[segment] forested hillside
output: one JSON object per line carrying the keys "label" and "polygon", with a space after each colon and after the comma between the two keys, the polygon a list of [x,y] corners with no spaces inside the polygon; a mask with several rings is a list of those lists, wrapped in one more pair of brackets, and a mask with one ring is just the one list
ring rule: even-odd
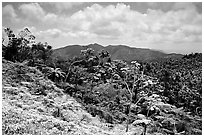
{"label": "forested hillside", "polygon": [[53,56],[56,57],[60,57],[65,59],[69,58],[73,58],[75,56],[80,56],[80,51],[88,48],[92,48],[95,52],[98,52],[102,50],[103,49],[109,52],[111,56],[112,59],[114,60],[118,59],[119,60],[124,60],[128,62],[131,62],[132,60],[145,61],[149,61],[162,60],[166,58],[182,58],[183,55],[179,54],[167,54],[160,51],[153,50],[149,49],[137,48],[129,47],[125,45],[109,45],[105,47],[96,43],[92,44],[90,44],[85,46],[77,45],[70,45],[62,48],[56,49],[53,52]]}
{"label": "forested hillside", "polygon": [[[64,58],[53,56],[53,51],[51,46],[46,43],[31,43],[35,38],[27,28],[16,35],[8,27],[5,31],[8,35],[9,40],[8,45],[3,45],[3,88],[2,129],[3,134],[100,134],[139,134],[188,135],[202,134],[202,53],[189,54],[177,59],[168,57],[164,59],[160,59],[153,62],[146,62],[139,60],[131,60],[127,62],[123,60],[117,60],[113,59],[111,53],[104,49],[96,51],[91,48],[84,48],[80,50],[80,56]],[[37,126],[31,130],[22,127],[22,121],[27,124],[27,127]],[[94,125],[94,119],[101,128],[101,130]],[[32,113],[39,114],[36,116],[31,116],[27,114]],[[77,101],[70,102],[70,98]],[[42,116],[39,121],[34,120]],[[16,114],[15,120],[11,118]],[[48,118],[52,120],[50,123],[50,127]],[[32,124],[32,120],[38,123]],[[20,113],[25,114],[20,117]],[[42,130],[37,127],[42,126]],[[18,112],[14,111],[16,107]],[[23,101],[18,103],[19,100]]]}

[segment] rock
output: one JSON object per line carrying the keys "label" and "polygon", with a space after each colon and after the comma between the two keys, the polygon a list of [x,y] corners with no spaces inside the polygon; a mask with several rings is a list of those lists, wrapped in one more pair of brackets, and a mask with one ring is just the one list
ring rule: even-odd
{"label": "rock", "polygon": [[151,120],[145,119],[141,120],[136,120],[132,123],[134,126],[138,125],[143,124],[147,125],[151,123]]}
{"label": "rock", "polygon": [[143,120],[141,119],[146,119],[146,116],[142,114],[137,114],[137,118]]}

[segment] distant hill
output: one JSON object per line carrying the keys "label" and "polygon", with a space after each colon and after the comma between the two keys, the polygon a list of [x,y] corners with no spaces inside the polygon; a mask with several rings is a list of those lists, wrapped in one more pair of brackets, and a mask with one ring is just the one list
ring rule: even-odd
{"label": "distant hill", "polygon": [[129,61],[133,60],[144,61],[150,61],[161,60],[171,58],[181,58],[184,56],[181,54],[177,54],[173,53],[171,54],[167,54],[163,52],[155,50],[140,48],[135,48],[123,45],[110,45],[105,47],[96,43],[92,44],[90,44],[85,46],[77,45],[70,45],[62,48],[56,49],[55,50],[54,49],[53,56],[59,56],[66,59],[69,58],[71,58],[75,56],[79,56],[80,55],[80,51],[88,48],[92,48],[95,52],[101,51],[102,49],[106,50],[111,54],[111,58],[114,60],[116,59]]}

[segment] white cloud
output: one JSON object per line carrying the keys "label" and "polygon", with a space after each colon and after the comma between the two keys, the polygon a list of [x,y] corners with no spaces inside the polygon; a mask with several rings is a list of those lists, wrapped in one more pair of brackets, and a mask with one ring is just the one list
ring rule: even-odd
{"label": "white cloud", "polygon": [[11,5],[7,5],[3,7],[2,10],[2,20],[3,24],[5,24],[9,26],[9,27],[14,25],[14,24],[19,22],[19,20],[15,10],[13,6]]}
{"label": "white cloud", "polygon": [[52,13],[49,13],[45,15],[44,18],[43,18],[40,20],[47,24],[50,24],[55,25],[60,21],[58,16],[57,15]]}
{"label": "white cloud", "polygon": [[[21,17],[22,23],[34,25],[39,28],[40,27],[42,26],[45,29],[51,28],[62,25],[63,26],[62,24],[64,21],[63,17],[61,17],[58,15],[57,14],[48,12],[43,9],[40,4],[36,3],[31,3],[27,4],[23,4],[19,6],[19,10],[20,10],[22,16]],[[37,26],[38,25],[40,26]]]}
{"label": "white cloud", "polygon": [[111,5],[106,7],[103,7],[97,4],[95,4],[90,7],[87,7],[85,10],[81,11],[78,12],[72,15],[70,19],[71,22],[75,22],[76,23],[72,25],[72,31],[77,30],[81,30],[88,31],[97,35],[100,37],[100,36],[105,37],[111,37],[111,38],[120,36],[123,32],[124,30],[123,28],[125,27],[124,24],[129,18],[126,16],[132,16],[127,14],[131,14],[130,7],[123,4],[119,4],[116,6]]}
{"label": "white cloud", "polygon": [[3,7],[2,12],[3,16],[6,17],[14,18],[17,17],[17,14],[16,14],[14,9],[12,5],[5,5],[7,6]]}
{"label": "white cloud", "polygon": [[174,6],[179,10],[164,12],[160,10],[155,10],[149,9],[145,15],[141,13],[130,9],[130,6],[124,4],[110,5],[106,7],[103,7],[97,4],[95,4],[90,7],[88,7],[82,11],[77,12],[70,17],[69,21],[75,23],[70,25],[72,32],[85,31],[97,35],[98,37],[109,38],[114,38],[118,39],[127,38],[131,41],[131,39],[136,39],[141,42],[158,42],[169,41],[174,42],[191,41],[200,40],[195,37],[200,37],[201,33],[201,27],[202,15],[198,14],[195,8],[192,8],[192,5],[186,7],[181,4],[179,8],[178,5]]}
{"label": "white cloud", "polygon": [[[134,10],[128,5],[121,3],[114,5],[102,6],[99,4],[94,4],[70,15],[68,12],[74,6],[82,4],[80,3],[49,3],[60,12],[57,12],[45,10],[46,3],[29,3],[27,4],[23,4],[19,6],[20,14],[17,15],[14,8],[10,5],[3,7],[3,18],[17,18],[21,19],[21,23],[36,27],[39,31],[36,30],[36,35],[45,39],[56,39],[60,37],[64,38],[69,37],[69,41],[73,38],[76,42],[80,41],[87,42],[107,41],[103,43],[111,42],[121,44],[128,44],[141,43],[141,46],[144,43],[151,45],[158,45],[158,43],[173,43],[171,44],[186,42],[190,43],[194,42],[201,43],[202,39],[202,15],[196,10],[195,4],[189,3],[170,3],[166,5],[169,9],[168,11],[160,10],[158,7],[162,6],[164,9],[165,4],[156,3],[148,3],[152,9],[148,9],[145,14]],[[67,15],[66,12],[59,13],[62,11],[67,11]]]}
{"label": "white cloud", "polygon": [[31,3],[27,4],[23,4],[19,6],[19,9],[24,16],[25,17],[29,20],[32,21],[39,21],[43,19],[46,14],[44,10],[42,8],[38,3]]}
{"label": "white cloud", "polygon": [[58,29],[54,28],[55,29],[50,29],[42,31],[37,32],[35,33],[37,37],[42,38],[40,39],[49,38],[53,38],[54,39],[58,37],[62,34],[62,31]]}

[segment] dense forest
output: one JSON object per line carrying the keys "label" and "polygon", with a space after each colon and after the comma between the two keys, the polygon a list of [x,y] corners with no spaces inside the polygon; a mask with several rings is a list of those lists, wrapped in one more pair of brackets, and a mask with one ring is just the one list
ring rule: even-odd
{"label": "dense forest", "polygon": [[129,124],[144,126],[143,134],[147,133],[152,134],[156,132],[164,134],[202,134],[202,53],[193,53],[188,55],[184,55],[181,59],[173,59],[169,58],[165,60],[159,60],[151,62],[145,62],[133,60],[130,63],[122,60],[112,60],[110,53],[104,49],[96,53],[91,47],[81,51],[81,55],[72,58],[66,59],[60,57],[52,56],[53,51],[52,47],[47,43],[35,43],[35,36],[26,28],[15,35],[10,28],[5,28],[4,30],[7,35],[8,39],[7,45],[2,44],[2,55],[5,60],[22,63],[28,66],[35,67],[43,73],[46,77],[55,82],[55,85],[62,89],[64,93],[68,94],[73,97],[84,106],[87,111],[93,116],[98,116],[104,122],[112,124],[125,124],[127,128],[123,130],[129,131]]}

